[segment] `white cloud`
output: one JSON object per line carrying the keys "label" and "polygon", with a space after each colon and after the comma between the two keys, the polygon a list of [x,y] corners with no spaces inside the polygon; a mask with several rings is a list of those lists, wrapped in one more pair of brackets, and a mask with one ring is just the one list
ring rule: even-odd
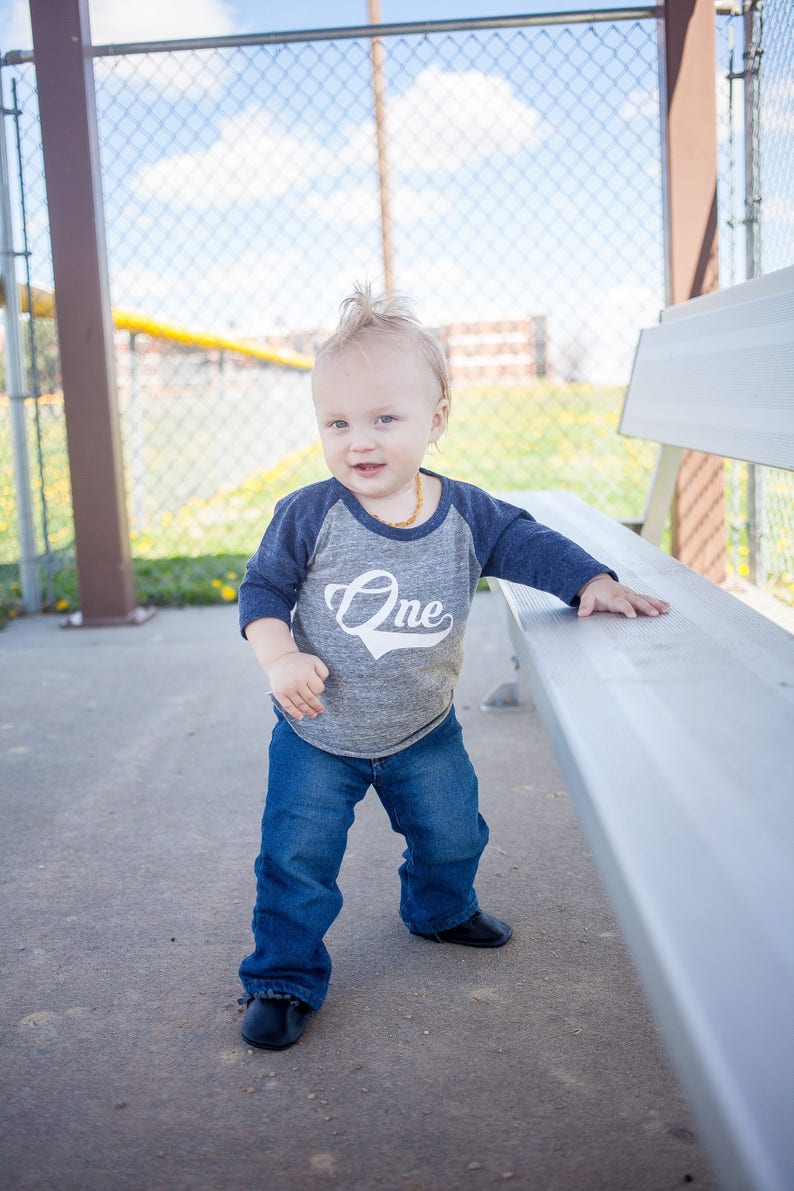
{"label": "white cloud", "polygon": [[718,72],[716,78],[717,131],[719,142],[727,142],[732,126],[734,135],[738,139],[744,135],[744,104],[745,100],[744,83],[742,79],[729,80],[722,72]]}
{"label": "white cloud", "polygon": [[[618,113],[620,118],[628,122],[640,118],[657,120],[661,117],[659,88],[634,89],[626,97]],[[718,72],[715,82],[716,92],[716,110],[718,139],[722,141],[727,140],[730,126],[730,84],[723,73]],[[735,136],[742,136],[744,127],[744,93],[742,80],[734,80],[732,121]]]}
{"label": "white cloud", "polygon": [[762,104],[761,125],[764,132],[775,131],[785,133],[794,133],[794,78],[781,80],[767,87],[762,86],[761,99]]}
{"label": "white cloud", "polygon": [[11,4],[3,4],[0,10],[0,45],[4,53],[10,50],[26,50],[32,47],[32,39],[29,8],[27,0],[12,0]]}
{"label": "white cloud", "polygon": [[[234,32],[233,14],[224,0],[141,0],[90,0],[91,38],[94,45],[223,36]],[[197,53],[188,51],[184,53],[135,55],[96,61],[95,68],[98,76],[112,85],[115,81],[173,97],[196,98],[206,94],[215,95],[220,93],[227,67],[223,55],[217,52]]]}
{"label": "white cloud", "polygon": [[647,89],[636,89],[629,93],[619,111],[619,117],[625,121],[629,121],[640,118],[659,118],[659,91],[656,87]]}
{"label": "white cloud", "polygon": [[[301,136],[279,128],[267,113],[256,109],[224,121],[218,140],[206,151],[166,158],[141,170],[134,183],[137,193],[182,207],[221,208],[279,197],[323,174],[331,176],[374,164],[374,131],[369,121],[355,130],[339,152],[333,152],[314,139],[308,128]],[[514,97],[508,80],[475,72],[452,73],[431,69],[423,71],[409,90],[389,103],[387,108],[388,154],[392,174],[452,172],[497,154],[515,154],[523,147],[537,143],[546,132],[536,112]],[[327,218],[349,222],[358,217],[354,204],[360,201],[364,190],[356,187],[340,194],[308,200],[317,212]],[[431,213],[422,191],[395,186],[395,218],[424,218]]]}
{"label": "white cloud", "polygon": [[[386,126],[390,167],[401,174],[451,172],[501,154],[514,155],[524,148],[538,143],[548,133],[538,113],[519,99],[506,78],[475,71],[446,72],[436,68],[427,68],[421,72],[407,91],[386,101]],[[374,137],[372,122],[367,122],[352,136],[346,153],[349,157],[371,156]]]}
{"label": "white cloud", "polygon": [[590,315],[585,319],[582,337],[587,349],[584,370],[588,380],[604,383],[624,383],[629,376],[637,338],[642,328],[656,323],[663,301],[659,293],[647,286],[637,283],[627,282],[613,286],[594,296],[590,308]]}
{"label": "white cloud", "polygon": [[[89,14],[92,40],[95,45],[103,44],[199,37],[216,37],[232,33],[235,27],[233,10],[225,0],[147,0],[89,0]],[[28,0],[11,0],[0,6],[1,45],[4,52],[10,49],[29,49],[33,45]]]}
{"label": "white cloud", "polygon": [[92,41],[96,44],[222,36],[232,33],[234,29],[233,15],[230,6],[222,0],[159,0],[90,0],[90,14]]}
{"label": "white cloud", "polygon": [[332,153],[307,135],[299,138],[280,128],[266,112],[248,111],[223,122],[219,137],[206,153],[182,154],[161,160],[142,169],[133,183],[133,190],[143,198],[152,198],[181,207],[200,209],[225,209],[233,206],[264,201],[280,196],[333,168],[336,160]]}
{"label": "white cloud", "polygon": [[775,195],[763,200],[761,211],[762,215],[762,224],[767,221],[774,221],[785,224],[794,224],[794,199],[789,195]]}
{"label": "white cloud", "polygon": [[[343,223],[369,227],[380,222],[380,202],[375,182],[370,186],[342,187],[329,194],[312,193],[302,204],[302,209],[327,223]],[[452,204],[442,192],[435,190],[417,190],[404,186],[399,186],[391,190],[391,208],[393,221],[411,223],[436,221],[447,217],[452,209]]]}
{"label": "white cloud", "polygon": [[296,246],[252,247],[240,257],[229,256],[209,261],[196,257],[187,268],[175,263],[160,269],[131,266],[114,274],[112,284],[114,303],[125,309],[140,311],[158,319],[197,330],[259,340],[286,328],[305,329],[335,326],[339,303],[357,278],[371,277],[377,289],[382,282],[377,262],[369,258],[364,247],[353,251],[342,270],[330,258],[319,266],[308,261],[305,251]]}

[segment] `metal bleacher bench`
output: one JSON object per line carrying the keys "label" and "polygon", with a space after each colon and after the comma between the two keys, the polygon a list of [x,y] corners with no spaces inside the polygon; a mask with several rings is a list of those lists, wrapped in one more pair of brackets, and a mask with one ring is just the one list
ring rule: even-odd
{"label": "metal bleacher bench", "polygon": [[[658,549],[683,447],[778,468],[794,469],[794,267],[668,308],[639,338],[620,431],[663,444],[643,528],[638,535],[565,491],[504,494],[605,562],[631,587],[671,601],[669,615],[632,620],[598,614],[584,619],[547,594],[507,581],[490,581],[503,598],[518,670],[514,694],[526,685],[547,729],[586,838],[718,1176],[724,1187],[786,1191],[794,1189],[794,636]],[[486,706],[508,701],[506,684]]]}

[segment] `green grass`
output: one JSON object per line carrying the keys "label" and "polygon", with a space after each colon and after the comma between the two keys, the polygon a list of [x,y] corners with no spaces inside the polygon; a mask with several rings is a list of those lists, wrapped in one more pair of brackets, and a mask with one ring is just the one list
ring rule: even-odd
{"label": "green grass", "polygon": [[[580,493],[608,513],[621,516],[637,515],[654,456],[653,446],[619,438],[616,431],[622,393],[619,388],[600,389],[589,385],[564,386],[540,382],[530,387],[462,390],[456,393],[450,426],[439,450],[428,455],[427,466],[498,492],[530,488],[563,486]],[[139,603],[157,605],[207,604],[233,601],[246,559],[255,550],[277,500],[290,490],[328,475],[318,443],[239,484],[187,502],[131,536]],[[42,453],[47,486],[51,541],[62,549],[70,544],[72,532],[67,454],[62,412],[54,402],[41,410]],[[18,614],[21,606],[16,565],[16,521],[8,442],[0,428],[0,478],[0,507],[0,620]],[[68,562],[51,577],[48,609],[66,613],[80,606],[75,566]],[[180,447],[175,441],[161,463],[166,474]]]}
{"label": "green grass", "polygon": [[257,546],[278,500],[292,490],[328,476],[320,447],[318,443],[282,459],[275,467],[249,477],[244,483],[233,487],[223,488],[207,497],[192,499],[174,511],[161,517],[144,531],[132,534],[132,548],[135,558],[154,559],[172,555],[239,553],[248,558]]}
{"label": "green grass", "polygon": [[[170,606],[203,605],[234,602],[247,558],[254,552],[279,498],[292,489],[328,475],[318,444],[285,460],[272,469],[250,478],[237,488],[224,489],[209,498],[191,501],[142,532],[130,535],[137,594],[140,605]],[[16,555],[16,520],[13,502],[13,488],[9,482],[8,492],[0,491],[0,628],[23,611]],[[80,607],[76,567],[69,551],[47,583],[42,572],[42,588],[50,587],[44,610],[67,613]],[[69,491],[59,505],[70,513]],[[71,515],[67,520],[71,539]],[[56,465],[61,461],[55,453]]]}
{"label": "green grass", "polygon": [[[44,397],[40,403],[39,418],[42,463],[46,481],[48,534],[52,550],[57,551],[68,547],[73,539],[71,494],[65,424],[62,401]],[[17,513],[16,508],[10,428],[8,424],[8,402],[0,397],[0,565],[15,562],[18,557]],[[37,532],[41,533],[42,511],[39,490],[39,471],[34,420],[29,407],[28,414],[29,465],[34,496],[33,517]]]}
{"label": "green grass", "polygon": [[[502,494],[512,490],[563,487],[577,493],[604,512],[619,518],[640,517],[656,452],[655,445],[622,437],[616,432],[623,393],[621,388],[539,382],[526,387],[456,391],[450,424],[438,451],[432,450],[426,461],[431,468]],[[155,605],[209,604],[234,601],[246,558],[255,550],[277,500],[290,490],[328,475],[318,443],[233,487],[222,488],[201,499],[191,500],[131,536],[139,603]],[[41,411],[42,444],[52,539],[62,550],[71,544],[72,528],[65,435],[61,413],[56,404]],[[0,621],[19,612],[21,606],[16,563],[16,528],[9,444],[0,419]],[[52,578],[48,610],[67,612],[80,606],[74,565],[67,562]],[[164,476],[179,451],[179,441],[170,443],[162,465]]]}
{"label": "green grass", "polygon": [[440,454],[429,461],[440,471],[478,484],[490,492],[563,487],[582,496],[602,511],[619,518],[640,517],[656,452],[655,445],[621,437],[617,432],[623,388],[582,385],[561,386],[539,382],[532,387],[491,390],[467,389],[455,395],[450,429],[442,441]]}
{"label": "green grass", "polygon": [[[246,554],[225,553],[148,559],[134,559],[134,572],[138,601],[141,606],[178,606],[218,604],[234,602],[247,558]],[[44,610],[50,612],[67,613],[79,608],[79,593],[76,567],[73,562],[68,562],[51,577],[52,594]],[[21,612],[22,606],[17,564],[2,564],[0,568],[0,629]]]}

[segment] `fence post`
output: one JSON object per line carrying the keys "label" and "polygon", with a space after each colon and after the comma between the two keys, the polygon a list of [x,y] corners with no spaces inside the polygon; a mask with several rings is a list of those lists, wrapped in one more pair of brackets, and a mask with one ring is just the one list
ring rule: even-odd
{"label": "fence post", "polygon": [[139,381],[139,373],[137,343],[137,332],[131,331],[128,338],[129,352],[129,376],[128,421],[130,446],[129,467],[131,480],[132,506],[132,517],[134,528],[141,532],[146,524],[146,507],[147,483],[144,417]]}
{"label": "fence post", "polygon": [[[370,37],[371,52],[372,80],[377,154],[382,251],[384,274],[384,288],[388,293],[394,290],[394,260],[391,211],[391,193],[388,162],[388,144],[386,132],[384,54],[382,40],[377,37]],[[368,0],[368,12],[370,24],[381,24],[381,0]]]}
{"label": "fence post", "polygon": [[[762,57],[761,36],[761,23],[757,0],[753,0],[744,13],[744,72],[745,202],[744,206],[746,278],[750,279],[761,274],[761,220],[760,123],[760,77]],[[764,468],[755,464],[749,464],[747,477],[748,566],[750,583],[763,585],[766,581],[764,486]]]}
{"label": "fence post", "polygon": [[[660,55],[662,132],[667,304],[674,304],[718,288],[717,219],[717,150],[715,82],[716,64],[715,14],[713,0],[677,0],[664,6],[663,37]],[[717,583],[725,578],[725,488],[723,460],[687,450],[683,457],[676,487],[673,517],[673,553],[681,561]]]}
{"label": "fence post", "polygon": [[5,347],[14,468],[15,497],[18,529],[20,582],[23,607],[26,613],[38,613],[42,608],[41,587],[35,537],[25,401],[29,396],[19,322],[20,313],[10,196],[9,169],[5,123],[6,109],[0,71],[0,267],[5,293]]}
{"label": "fence post", "polygon": [[88,9],[88,0],[30,0],[30,7],[48,203],[72,492],[81,612],[71,623],[87,625],[137,623],[147,616],[137,608],[125,502],[119,417],[114,368],[114,349],[105,242]]}

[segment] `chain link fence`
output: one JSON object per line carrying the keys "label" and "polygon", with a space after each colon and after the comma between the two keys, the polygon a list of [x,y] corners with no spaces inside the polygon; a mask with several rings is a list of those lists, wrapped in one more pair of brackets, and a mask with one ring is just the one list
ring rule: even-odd
{"label": "chain link fence", "polygon": [[[437,331],[450,357],[456,395],[450,428],[429,466],[497,491],[566,486],[617,518],[640,518],[656,448],[615,434],[638,329],[656,319],[664,297],[656,21],[610,20],[398,34],[381,38],[375,73],[385,157],[378,157],[371,38],[342,34],[269,44],[102,55],[94,62],[112,298],[117,315],[117,370],[133,548],[141,600],[191,598],[192,589],[233,600],[243,560],[255,547],[276,500],[294,487],[326,474],[312,422],[307,372],[295,356],[308,356],[335,324],[339,303],[358,278],[383,286],[385,257],[396,289],[412,297],[418,316]],[[35,319],[36,355],[49,364],[33,378],[30,433],[40,465],[38,524],[42,556],[68,555],[71,537],[65,440],[51,321]],[[52,288],[33,68],[23,63],[3,70],[15,82],[29,257],[35,287]],[[784,178],[793,139],[783,108],[761,108],[762,169],[778,160],[779,215],[770,189],[763,203],[765,269],[794,260]],[[775,74],[781,98],[791,83],[791,33],[784,0],[766,3],[764,70]],[[5,405],[0,405],[0,566],[15,563],[14,505]],[[790,555],[772,556],[777,524],[769,530],[766,570],[780,590],[792,583]],[[723,120],[721,212],[729,186],[742,193]],[[50,564],[48,599],[76,599]],[[720,18],[719,59],[726,71],[730,19]],[[742,525],[733,554],[740,570],[748,534]],[[275,358],[257,359],[254,346],[264,344]],[[745,497],[733,521],[747,516]]]}
{"label": "chain link fence", "polygon": [[[779,0],[749,3],[743,15],[718,20],[718,102],[720,169],[720,272],[723,287],[794,263],[794,13],[794,7]],[[789,602],[794,602],[794,476],[791,472],[730,462],[728,468],[728,571],[766,588]]]}

